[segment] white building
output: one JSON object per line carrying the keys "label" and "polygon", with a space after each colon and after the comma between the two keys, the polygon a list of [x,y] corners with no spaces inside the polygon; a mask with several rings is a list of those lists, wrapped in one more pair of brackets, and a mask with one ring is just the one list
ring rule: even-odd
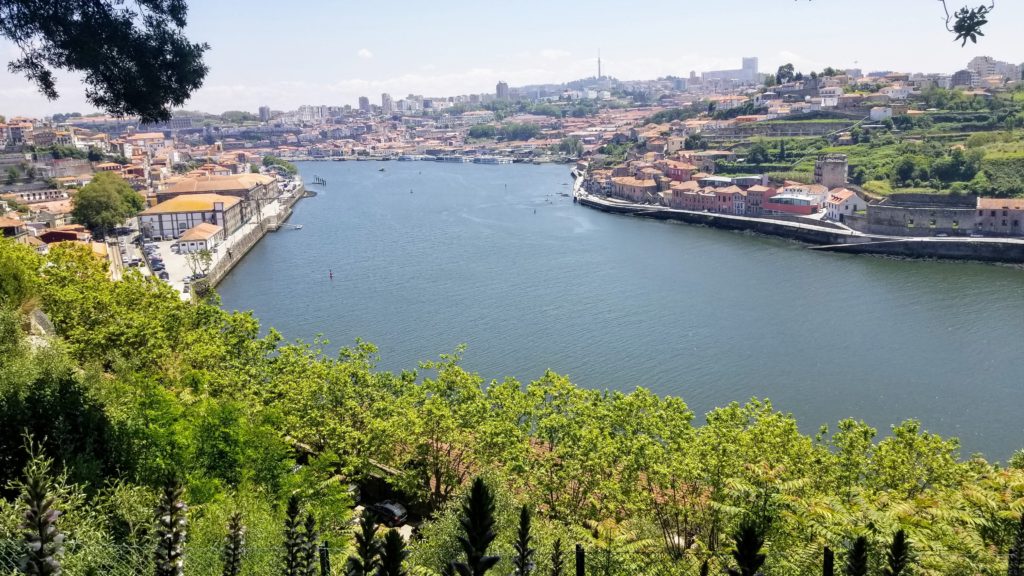
{"label": "white building", "polygon": [[169,199],[143,211],[139,214],[141,231],[146,238],[177,239],[187,231],[203,223],[214,224],[224,229],[224,235],[230,235],[244,224],[241,199],[237,197],[214,194],[187,194]]}
{"label": "white building", "polygon": [[840,188],[832,191],[829,195],[826,201],[826,214],[827,218],[834,221],[843,222],[846,217],[858,211],[865,211],[867,208],[867,202],[862,199],[852,191],[844,188]]}
{"label": "white building", "polygon": [[178,238],[177,245],[180,254],[189,254],[205,250],[214,250],[225,238],[223,227],[211,223],[203,222],[186,231]]}
{"label": "white building", "polygon": [[880,122],[892,118],[893,112],[891,107],[883,107],[879,106],[871,108],[869,113],[870,119],[874,122]]}

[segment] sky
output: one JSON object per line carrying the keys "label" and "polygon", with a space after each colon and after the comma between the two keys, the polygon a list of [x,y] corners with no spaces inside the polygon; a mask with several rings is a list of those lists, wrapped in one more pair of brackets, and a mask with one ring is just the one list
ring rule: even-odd
{"label": "sky", "polygon": [[[687,76],[689,72],[739,68],[741,56],[757,56],[763,73],[790,62],[805,73],[825,67],[951,73],[964,67],[973,56],[987,55],[1014,63],[1024,62],[1024,43],[1020,39],[1020,25],[1024,20],[1024,0],[999,0],[979,43],[962,48],[945,29],[943,6],[936,0],[678,0],[525,0],[489,2],[452,0],[442,2],[350,0],[245,1],[191,0],[187,33],[193,41],[209,42],[207,79],[184,108],[215,113],[231,110],[256,111],[260,105],[287,111],[303,104],[354,105],[363,94],[379,105],[382,91],[398,98],[411,94],[438,96],[492,92],[500,79],[512,86],[563,82],[596,75],[597,54],[600,50],[604,73],[623,80],[651,79],[668,75]],[[31,83],[3,68],[0,72],[0,115],[42,116],[60,112],[91,112],[79,77],[67,73],[58,75],[59,100],[47,101]],[[0,58],[10,61],[19,54],[12,44],[0,38]],[[983,0],[948,0],[952,9],[965,3],[978,4]]]}

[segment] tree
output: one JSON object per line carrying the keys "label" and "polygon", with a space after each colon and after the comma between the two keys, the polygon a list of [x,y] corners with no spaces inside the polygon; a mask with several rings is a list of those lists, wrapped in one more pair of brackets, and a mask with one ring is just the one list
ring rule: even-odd
{"label": "tree", "polygon": [[534,560],[535,550],[530,547],[531,538],[530,529],[531,517],[529,509],[525,504],[521,508],[517,538],[514,544],[514,553],[513,564],[515,571],[515,576],[529,576],[532,572],[535,565]]}
{"label": "tree", "polygon": [[37,454],[32,454],[30,445],[31,459],[25,470],[25,479],[22,485],[20,499],[25,512],[21,526],[27,552],[22,563],[22,571],[29,576],[59,576],[61,572],[60,558],[63,552],[64,535],[59,532],[57,525],[61,512],[55,509],[55,503],[51,495],[49,484],[50,461]]}
{"label": "tree", "polygon": [[380,565],[375,576],[404,576],[408,573],[404,570],[403,564],[408,554],[406,548],[404,540],[398,531],[392,529],[388,531],[385,537],[380,556]]}
{"label": "tree", "polygon": [[962,7],[951,16],[945,0],[941,0],[945,13],[947,30],[955,34],[955,40],[962,40],[962,48],[968,40],[976,44],[978,36],[984,36],[980,29],[988,22],[987,15],[993,10],[995,5],[994,0],[988,5],[981,5],[975,8]]}
{"label": "tree", "polygon": [[155,576],[182,576],[184,565],[184,547],[187,521],[186,517],[187,507],[182,498],[184,490],[180,483],[174,479],[165,484],[157,510],[157,528],[156,533],[157,545],[155,559]]}
{"label": "tree", "polygon": [[553,544],[550,560],[551,565],[549,573],[549,576],[562,576],[564,565],[564,553],[562,547],[562,542],[561,538],[557,538]]}
{"label": "tree", "polygon": [[346,569],[346,576],[370,576],[379,563],[380,546],[376,539],[377,526],[372,513],[364,509],[360,521],[360,530],[355,536],[355,555],[349,557]]}
{"label": "tree", "polygon": [[119,225],[126,219],[136,214],[144,208],[145,204],[140,195],[119,176],[109,172],[102,172],[95,175],[92,181],[81,189],[72,199],[72,215],[77,222],[94,231],[106,231]]}
{"label": "tree", "polygon": [[245,528],[242,522],[242,517],[241,513],[237,512],[230,516],[227,529],[228,530],[222,555],[223,565],[222,576],[239,576],[242,566],[242,560],[245,550],[245,544],[244,540]]}
{"label": "tree", "polygon": [[131,5],[115,0],[65,0],[58,3],[43,3],[30,0],[1,0],[0,5],[0,35],[7,37],[20,49],[20,57],[8,64],[10,72],[24,74],[50,100],[58,99],[55,70],[60,69],[83,74],[87,98],[94,105],[116,116],[139,116],[143,122],[162,121],[171,118],[170,107],[182,105],[202,83],[208,70],[202,58],[209,45],[190,42],[182,32],[186,24],[187,6],[185,0],[140,0]]}
{"label": "tree", "polygon": [[761,164],[769,161],[770,159],[769,153],[766,147],[761,143],[755,143],[750,148],[747,155],[747,162],[755,164]]}
{"label": "tree", "polygon": [[1024,514],[1021,513],[1014,541],[1009,552],[1008,559],[1008,576],[1024,576]]}
{"label": "tree", "polygon": [[783,84],[794,79],[794,67],[792,63],[788,63],[779,67],[776,74],[776,84]]}
{"label": "tree", "polygon": [[845,576],[867,576],[868,572],[868,544],[866,536],[857,537],[852,546],[848,551],[844,572]]}
{"label": "tree", "polygon": [[9,185],[13,185],[17,181],[19,177],[19,171],[14,167],[12,166],[7,169],[6,174],[6,178],[5,183]]}
{"label": "tree", "polygon": [[895,534],[886,555],[887,566],[884,567],[882,571],[883,576],[900,576],[906,574],[910,561],[910,546],[905,533],[904,529],[899,529]]}
{"label": "tree", "polygon": [[744,519],[734,535],[735,548],[731,553],[737,564],[737,568],[727,568],[727,573],[731,576],[755,576],[766,560],[766,555],[760,553],[764,540],[763,528],[761,524],[751,519]]}
{"label": "tree", "polygon": [[287,502],[284,532],[284,541],[285,553],[284,564],[285,576],[304,576],[303,563],[303,554],[305,538],[300,529],[300,509],[298,496],[292,494]]}
{"label": "tree", "polygon": [[462,509],[463,514],[459,521],[464,534],[459,536],[459,544],[466,556],[465,562],[452,562],[452,569],[461,576],[482,576],[497,564],[501,557],[487,555],[487,549],[496,537],[494,512],[495,508],[494,497],[490,489],[481,477],[477,477],[474,481]]}

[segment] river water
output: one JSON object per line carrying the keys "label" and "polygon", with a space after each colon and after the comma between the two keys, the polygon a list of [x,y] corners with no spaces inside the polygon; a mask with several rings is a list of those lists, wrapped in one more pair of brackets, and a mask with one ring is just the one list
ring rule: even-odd
{"label": "river water", "polygon": [[225,308],[249,310],[290,339],[328,337],[332,350],[361,338],[379,345],[382,369],[406,370],[466,343],[463,365],[489,379],[513,376],[527,382],[551,368],[585,387],[628,390],[638,386],[682,397],[697,414],[732,401],[769,397],[777,409],[794,413],[806,433],[845,417],[861,418],[882,431],[907,418],[919,418],[929,431],[960,437],[964,456],[977,451],[1000,461],[1024,445],[1024,270],[976,263],[909,261],[811,251],[790,241],[602,213],[573,204],[568,166],[442,164],[430,162],[300,163],[306,183],[316,174],[328,180],[317,197],[299,201],[290,222],[304,227],[268,235],[218,287]]}

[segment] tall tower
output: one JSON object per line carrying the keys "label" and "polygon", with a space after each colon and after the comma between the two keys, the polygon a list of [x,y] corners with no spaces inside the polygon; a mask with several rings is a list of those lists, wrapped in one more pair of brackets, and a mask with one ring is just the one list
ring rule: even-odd
{"label": "tall tower", "polygon": [[601,65],[601,61],[600,50],[599,48],[597,61],[598,71],[597,79],[600,80],[603,78],[602,74]]}

